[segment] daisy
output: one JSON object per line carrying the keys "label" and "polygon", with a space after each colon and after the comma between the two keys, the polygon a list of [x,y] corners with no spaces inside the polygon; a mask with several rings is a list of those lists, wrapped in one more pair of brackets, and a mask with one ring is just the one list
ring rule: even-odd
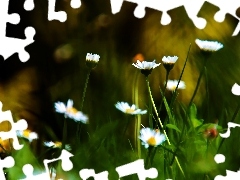
{"label": "daisy", "polygon": [[163,63],[166,64],[173,64],[178,60],[178,56],[166,56],[168,57],[164,56],[162,59]]}
{"label": "daisy", "polygon": [[65,118],[66,117],[73,119],[76,122],[82,121],[81,122],[86,124],[88,121],[88,117],[82,113],[83,112],[77,110],[77,109],[73,107],[73,101],[70,99],[69,99],[66,106],[64,103],[60,102],[56,102],[55,104],[55,108],[56,112],[65,114]]}
{"label": "daisy", "polygon": [[100,56],[97,54],[87,53],[86,57],[86,61],[90,61],[93,62],[98,63],[99,61]]}
{"label": "daisy", "polygon": [[240,96],[240,86],[236,83],[233,85],[231,90],[234,95]]}
{"label": "daisy", "polygon": [[[44,144],[44,146],[54,148],[61,148],[62,147],[62,143],[58,141],[54,142],[52,141],[48,141],[50,142],[45,141]],[[71,146],[68,144],[66,144],[65,147],[65,149],[70,151],[71,150]]]}
{"label": "daisy", "polygon": [[133,104],[131,107],[127,102],[117,102],[117,104],[115,104],[115,106],[116,108],[124,113],[133,115],[142,114],[146,114],[147,112],[147,110],[142,110],[137,108],[136,105]]}
{"label": "daisy", "polygon": [[220,43],[216,41],[212,41],[202,40],[196,39],[195,41],[197,45],[198,45],[201,50],[209,52],[213,52],[217,51],[222,48],[223,48],[223,44]]}
{"label": "daisy", "polygon": [[91,69],[95,68],[97,65],[99,61],[100,56],[96,54],[87,53],[86,58],[86,65]]}
{"label": "daisy", "polygon": [[169,72],[174,66],[175,62],[179,59],[177,58],[179,57],[175,56],[170,57],[172,56],[166,56],[168,57],[164,56],[162,59],[164,68]]}
{"label": "daisy", "polygon": [[155,147],[163,143],[166,139],[165,135],[162,134],[161,135],[159,130],[155,130],[148,128],[144,128],[140,130],[140,134],[139,139],[143,140],[142,141],[142,145],[144,145],[146,149],[147,148],[150,146],[154,146]]}
{"label": "daisy", "polygon": [[[169,80],[168,79],[166,88],[171,91],[174,91],[176,89],[178,82],[178,80]],[[185,82],[184,81],[180,81],[178,87],[178,89],[185,89],[186,87]]]}
{"label": "daisy", "polygon": [[142,61],[141,63],[138,59],[137,62],[138,63],[135,63],[131,64],[142,71],[140,72],[146,76],[148,76],[154,68],[158,67],[161,63],[157,64],[156,62],[155,64],[155,60],[152,62]]}
{"label": "daisy", "polygon": [[31,131],[27,129],[27,130],[22,131],[18,131],[16,132],[18,137],[27,139],[30,143],[31,142],[35,139],[38,139],[38,134],[34,132],[31,132]]}

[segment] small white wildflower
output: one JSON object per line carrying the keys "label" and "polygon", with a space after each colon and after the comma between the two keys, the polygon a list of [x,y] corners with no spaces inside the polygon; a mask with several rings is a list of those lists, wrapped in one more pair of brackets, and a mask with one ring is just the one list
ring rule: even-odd
{"label": "small white wildflower", "polygon": [[178,56],[166,56],[168,57],[164,56],[162,59],[163,63],[169,64],[173,64],[178,60]]}
{"label": "small white wildflower", "polygon": [[198,45],[201,50],[211,52],[217,51],[222,48],[223,48],[223,44],[220,43],[216,41],[212,41],[202,40],[196,39],[195,41],[197,45]]}
{"label": "small white wildflower", "polygon": [[138,59],[137,62],[138,63],[135,63],[131,64],[142,71],[140,72],[146,76],[149,76],[147,75],[151,74],[152,70],[160,65],[162,63],[157,64],[156,62],[155,64],[155,60],[152,62],[142,61],[141,63]]}
{"label": "small white wildflower", "polygon": [[38,139],[38,134],[35,132],[33,132],[27,129],[27,130],[22,131],[18,131],[16,132],[18,137],[27,139],[30,143],[31,142],[36,139]]}
{"label": "small white wildflower", "polygon": [[156,62],[155,64],[155,60],[152,62],[142,61],[141,63],[138,59],[137,62],[138,63],[133,63],[132,65],[139,69],[144,70],[150,70],[155,68],[159,66],[161,63],[157,64]]}
{"label": "small white wildflower", "polygon": [[173,68],[175,63],[178,59],[178,57],[176,56],[168,56],[166,57],[165,55],[162,59],[164,68],[165,68],[169,73],[172,68]]}
{"label": "small white wildflower", "polygon": [[234,95],[239,96],[240,96],[240,86],[236,83],[233,85],[231,90]]}
{"label": "small white wildflower", "polygon": [[[44,144],[44,146],[54,148],[61,148],[62,147],[62,143],[58,141],[54,142],[52,141],[48,141],[50,142],[45,141]],[[65,147],[65,149],[70,151],[71,150],[71,146],[68,144],[66,144]]]}
{"label": "small white wildflower", "polygon": [[99,61],[100,56],[97,54],[95,54],[87,53],[86,57],[86,61],[91,61],[96,63],[100,62]]}
{"label": "small white wildflower", "polygon": [[142,143],[145,147],[146,148],[150,147],[148,146],[153,146],[155,147],[163,143],[166,139],[166,138],[164,134],[160,134],[160,131],[159,130],[155,130],[148,128],[144,128],[140,130],[140,134],[139,139],[141,139]]}
{"label": "small white wildflower", "polygon": [[88,121],[88,117],[82,113],[83,112],[77,110],[77,109],[73,107],[73,101],[70,99],[69,99],[66,106],[64,103],[60,102],[56,102],[55,104],[55,108],[56,112],[65,114],[65,117],[68,117],[72,119],[77,122],[80,121],[83,123],[87,123]]}
{"label": "small white wildflower", "polygon": [[[178,80],[169,80],[168,79],[166,88],[171,91],[174,91],[176,89],[178,82]],[[184,81],[180,81],[178,87],[178,89],[185,89],[186,87],[185,82]]]}
{"label": "small white wildflower", "polygon": [[117,102],[117,104],[115,104],[115,106],[116,108],[124,113],[133,115],[142,114],[146,114],[147,112],[147,110],[142,110],[137,108],[135,104],[134,103],[131,107],[127,102]]}

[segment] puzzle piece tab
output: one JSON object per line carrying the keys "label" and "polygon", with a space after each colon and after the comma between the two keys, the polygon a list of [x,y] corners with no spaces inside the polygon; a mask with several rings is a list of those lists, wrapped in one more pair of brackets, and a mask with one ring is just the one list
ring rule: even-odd
{"label": "puzzle piece tab", "polygon": [[93,177],[94,179],[95,180],[108,180],[108,172],[106,171],[104,171],[100,173],[96,174],[94,169],[82,169],[81,171],[80,169],[79,175],[83,180],[87,180],[88,178]]}
{"label": "puzzle piece tab", "polygon": [[[227,13],[230,14],[240,21],[240,17],[239,18],[236,14],[236,10],[240,7],[240,1],[238,0],[232,0],[228,1],[224,0],[200,0],[196,1],[188,0],[147,0],[149,1],[143,0],[125,0],[126,1],[130,2],[135,3],[138,5],[135,10],[134,13],[135,17],[139,18],[143,18],[145,15],[145,8],[147,7],[162,12],[161,23],[162,25],[166,25],[170,23],[171,22],[171,18],[167,12],[175,8],[182,6],[184,7],[188,16],[192,21],[197,28],[201,29],[205,28],[207,21],[203,18],[196,16],[199,12],[203,5],[206,1],[220,8],[220,10],[216,13],[214,17],[216,21],[221,22],[225,19],[225,16]],[[110,0],[111,4],[112,12],[114,14],[118,13],[121,9],[124,0],[116,0]],[[236,28],[233,33],[233,36],[235,36],[239,33],[240,29],[240,22],[239,22]]]}
{"label": "puzzle piece tab", "polygon": [[26,52],[24,48],[28,45],[34,42],[33,38],[35,34],[35,29],[32,27],[28,27],[25,29],[25,33],[26,39],[21,39],[6,37],[6,26],[7,22],[11,23],[12,24],[18,24],[20,20],[20,16],[16,13],[12,14],[8,14],[8,12],[9,0],[1,0],[0,3],[0,51],[0,55],[2,55],[3,56],[5,60],[9,57],[15,53],[19,53],[18,54],[20,61],[25,62],[30,58],[29,54]]}
{"label": "puzzle piece tab", "polygon": [[4,173],[3,168],[9,168],[14,166],[15,162],[13,158],[14,157],[9,156],[7,157],[6,158],[2,160],[0,158],[0,179],[2,180],[6,180]]}
{"label": "puzzle piece tab", "polygon": [[0,123],[4,121],[8,121],[11,125],[11,130],[7,132],[0,132],[0,137],[2,140],[11,139],[13,140],[13,148],[16,150],[22,149],[23,145],[20,145],[17,136],[17,131],[20,130],[20,131],[23,130],[27,129],[27,125],[28,127],[26,120],[22,119],[16,122],[14,122],[12,116],[11,111],[7,111],[3,112],[2,109],[2,104],[0,101]]}
{"label": "puzzle piece tab", "polygon": [[119,180],[122,177],[128,176],[130,175],[137,174],[139,180],[146,180],[146,178],[150,178],[152,179],[157,178],[158,174],[158,172],[156,168],[151,168],[147,170],[144,167],[144,160],[142,159],[140,159],[135,161],[121,166],[116,168],[116,172],[117,171],[119,175]]}
{"label": "puzzle piece tab", "polygon": [[74,155],[63,149],[60,156],[57,158],[49,160],[46,159],[43,161],[45,169],[45,172],[41,173],[42,174],[33,175],[33,169],[32,165],[28,164],[24,165],[23,168],[23,173],[25,174],[26,178],[21,180],[51,180],[50,177],[50,171],[48,167],[48,164],[56,161],[60,160],[62,161],[61,165],[63,170],[66,171],[68,171],[72,169],[73,168],[73,164],[70,159],[70,158]]}
{"label": "puzzle piece tab", "polygon": [[[65,22],[67,20],[67,16],[66,12],[62,11],[56,12],[55,10],[56,0],[48,0],[48,20],[50,21],[55,20],[59,20],[61,22]],[[75,9],[80,7],[81,5],[81,1],[79,0],[71,0],[70,5],[72,8],[76,8]]]}

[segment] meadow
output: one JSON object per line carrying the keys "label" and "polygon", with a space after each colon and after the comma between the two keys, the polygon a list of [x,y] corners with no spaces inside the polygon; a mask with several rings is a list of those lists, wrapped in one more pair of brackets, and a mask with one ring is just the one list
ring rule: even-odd
{"label": "meadow", "polygon": [[[207,19],[208,24],[203,30],[197,29],[189,19],[182,8],[178,8],[169,12],[172,18],[171,24],[164,26],[159,23],[162,13],[147,9],[144,19],[138,19],[133,16],[134,4],[124,3],[121,12],[115,15],[111,15],[110,4],[104,1],[98,2],[84,2],[79,10],[72,10],[62,0],[57,8],[66,10],[69,15],[67,23],[53,22],[47,22],[45,18],[46,3],[36,2],[36,8],[31,16],[26,15],[27,22],[31,23],[38,33],[33,46],[28,47],[31,57],[28,63],[17,62],[17,55],[0,64],[1,72],[1,78],[0,99],[3,104],[3,110],[11,110],[15,121],[25,118],[29,125],[29,132],[18,136],[20,141],[25,147],[17,152],[13,150],[10,142],[6,147],[2,146],[2,157],[12,155],[16,162],[13,168],[5,169],[8,179],[12,180],[25,178],[22,169],[23,165],[30,164],[34,167],[34,175],[44,172],[43,160],[57,158],[63,149],[69,150],[74,156],[70,158],[73,163],[73,168],[66,172],[62,170],[60,162],[49,164],[52,179],[76,180],[80,178],[79,173],[81,169],[94,169],[96,173],[108,170],[110,180],[119,179],[115,168],[143,158],[146,169],[153,167],[157,169],[158,175],[157,179],[183,179],[210,180],[219,175],[226,176],[226,169],[234,171],[239,170],[240,150],[238,140],[240,131],[238,127],[231,129],[231,136],[225,140],[219,135],[226,132],[228,122],[240,123],[238,111],[239,107],[238,86],[232,86],[236,83],[240,84],[239,78],[240,72],[239,36],[232,37],[231,35],[237,23],[233,17],[227,15],[224,22],[218,23],[212,18],[218,9],[207,2],[198,15]],[[217,164],[214,160],[214,156],[218,153],[225,155],[226,159],[224,163]],[[138,179],[137,174],[120,179]],[[32,137],[30,132],[36,132],[39,138]],[[107,5],[101,6],[101,2]]]}

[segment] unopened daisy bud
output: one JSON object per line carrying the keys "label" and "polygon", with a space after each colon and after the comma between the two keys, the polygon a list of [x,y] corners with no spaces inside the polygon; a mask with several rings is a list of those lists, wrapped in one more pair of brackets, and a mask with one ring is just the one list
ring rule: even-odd
{"label": "unopened daisy bud", "polygon": [[218,132],[217,125],[216,126],[209,128],[204,131],[204,134],[205,138],[213,139],[217,137],[218,136]]}
{"label": "unopened daisy bud", "polygon": [[175,63],[178,59],[178,57],[176,56],[166,56],[168,57],[164,56],[162,59],[164,68],[168,71],[169,71],[173,68]]}
{"label": "unopened daisy bud", "polygon": [[152,70],[160,65],[162,63],[157,64],[156,62],[155,64],[155,60],[152,62],[142,61],[141,63],[138,59],[137,63],[135,63],[131,64],[142,71],[140,72],[146,76],[146,77],[151,74]]}
{"label": "unopened daisy bud", "polygon": [[86,65],[91,69],[92,69],[96,67],[99,61],[100,56],[97,54],[95,54],[87,53],[86,58]]}

